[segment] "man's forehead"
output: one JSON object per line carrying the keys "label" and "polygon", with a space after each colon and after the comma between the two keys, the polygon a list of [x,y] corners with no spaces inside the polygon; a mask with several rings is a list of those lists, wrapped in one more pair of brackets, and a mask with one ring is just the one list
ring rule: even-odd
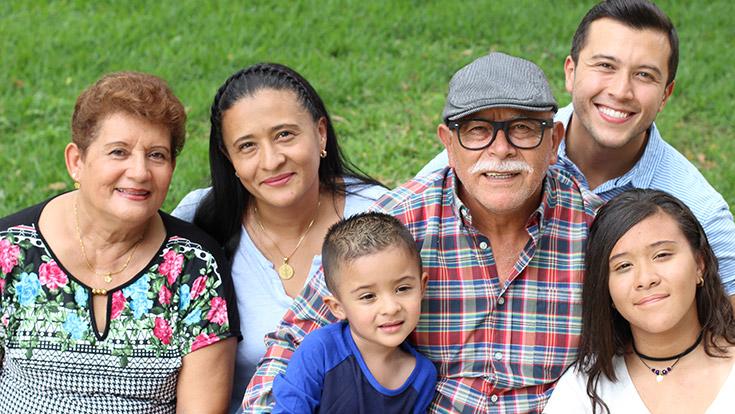
{"label": "man's forehead", "polygon": [[620,60],[635,58],[644,62],[645,65],[660,67],[661,71],[666,71],[671,51],[667,33],[653,28],[635,28],[624,23],[610,18],[602,18],[591,23],[589,27],[585,42],[580,50],[580,55],[587,57],[608,57]]}

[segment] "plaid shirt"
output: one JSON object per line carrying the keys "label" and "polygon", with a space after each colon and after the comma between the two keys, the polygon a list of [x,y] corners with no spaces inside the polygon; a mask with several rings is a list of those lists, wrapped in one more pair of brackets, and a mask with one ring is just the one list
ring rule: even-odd
{"label": "plaid shirt", "polygon": [[[435,397],[429,409],[430,413],[501,413],[540,412],[549,396],[555,382],[575,357],[581,326],[581,292],[584,263],[583,253],[589,225],[600,202],[591,192],[584,190],[566,173],[553,169],[546,174],[541,204],[528,220],[526,227],[530,237],[506,282],[500,285],[488,237],[478,232],[472,224],[472,217],[457,195],[454,173],[449,168],[407,183],[378,200],[378,209],[395,216],[406,225],[420,246],[424,269],[430,276],[423,301],[421,319],[409,340],[437,366],[439,376]],[[284,370],[293,351],[307,333],[335,320],[322,300],[328,293],[320,272],[310,279],[276,331],[266,338],[268,350],[248,388],[243,404],[247,412],[268,412],[273,377]]]}

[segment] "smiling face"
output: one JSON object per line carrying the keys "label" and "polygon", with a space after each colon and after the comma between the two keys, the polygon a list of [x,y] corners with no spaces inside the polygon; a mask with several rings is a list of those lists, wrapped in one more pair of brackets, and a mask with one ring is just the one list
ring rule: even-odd
{"label": "smiling face", "polygon": [[674,82],[666,86],[668,71],[668,60],[672,50],[666,33],[649,29],[637,30],[609,18],[604,18],[592,22],[589,28],[587,39],[580,52],[576,64],[570,56],[565,61],[566,88],[572,95],[574,110],[569,136],[587,138],[601,148],[608,149],[629,148],[630,152],[636,155],[645,142],[646,132],[665,105],[673,90]]}
{"label": "smiling face", "polygon": [[280,207],[288,207],[300,199],[309,191],[318,191],[319,185],[318,171],[320,160],[320,151],[326,147],[326,121],[322,119],[315,123],[308,111],[298,102],[296,94],[287,90],[262,89],[251,96],[243,97],[222,114],[222,135],[226,152],[242,184],[258,203]]}
{"label": "smiling face", "polygon": [[698,278],[703,274],[702,264],[674,219],[662,211],[641,221],[622,236],[615,245],[610,254],[608,283],[611,297],[617,311],[629,322],[633,334],[642,333],[650,333],[654,334],[683,331],[687,332],[699,325],[695,296]]}
{"label": "smiling face", "polygon": [[80,183],[80,197],[86,208],[93,210],[97,217],[112,217],[132,225],[142,223],[153,217],[164,202],[174,169],[174,164],[170,133],[164,126],[155,124],[134,116],[118,112],[109,116],[101,122],[95,137],[83,154],[74,143],[68,144],[66,152],[68,169],[74,180]]}
{"label": "smiling face", "polygon": [[419,320],[421,309],[421,302],[427,278],[426,274],[421,275],[416,257],[399,246],[393,246],[378,252],[364,256],[340,265],[337,271],[335,296],[324,298],[333,314],[339,318],[348,320],[353,338],[361,352],[389,350],[399,346],[414,329]]}
{"label": "smiling face", "polygon": [[[541,145],[532,149],[517,149],[510,144],[502,131],[498,131],[495,141],[488,147],[482,150],[469,150],[462,147],[459,142],[455,131],[443,124],[438,127],[438,135],[447,149],[449,162],[461,184],[460,196],[472,212],[481,209],[489,213],[501,215],[516,214],[528,216],[538,205],[542,183],[547,170],[556,160],[556,150],[563,134],[563,128],[559,124],[545,130]],[[531,112],[508,108],[491,108],[471,114],[469,118],[501,121],[524,117],[548,119],[554,117],[552,112]]]}

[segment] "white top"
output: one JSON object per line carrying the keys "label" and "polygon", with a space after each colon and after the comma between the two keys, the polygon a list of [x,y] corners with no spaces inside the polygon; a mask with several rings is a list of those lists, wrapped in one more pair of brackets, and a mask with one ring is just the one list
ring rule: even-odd
{"label": "white top", "polygon": [[[613,365],[618,382],[613,383],[603,374],[599,377],[598,388],[598,396],[606,403],[612,414],[650,414],[632,382],[623,357],[617,355],[613,360]],[[559,380],[543,412],[547,414],[554,414],[558,413],[571,414],[592,413],[591,401],[586,392],[587,375],[578,371],[572,366]],[[714,414],[733,413],[735,405],[735,364],[732,370],[705,414]]]}
{"label": "white top", "polygon": [[[264,338],[266,334],[274,331],[294,300],[286,294],[275,267],[256,247],[246,230],[242,226],[240,244],[232,259],[232,277],[237,299],[238,312],[240,317],[240,330],[244,339],[238,343],[235,374],[230,412],[240,412],[241,401],[248,383],[265,351]],[[379,186],[368,185],[353,187],[355,193],[346,195],[343,217],[347,217],[366,210],[388,190]],[[199,203],[212,187],[192,191],[186,195],[172,213],[175,217],[192,222]],[[321,268],[321,255],[315,255],[306,280],[310,278]],[[355,180],[345,179],[346,185],[355,184]]]}

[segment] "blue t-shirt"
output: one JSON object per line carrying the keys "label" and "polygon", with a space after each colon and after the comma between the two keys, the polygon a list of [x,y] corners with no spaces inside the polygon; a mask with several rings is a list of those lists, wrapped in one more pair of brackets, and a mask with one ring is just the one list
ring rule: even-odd
{"label": "blue t-shirt", "polygon": [[403,385],[396,389],[388,389],[379,384],[369,370],[353,339],[347,322],[339,322],[318,329],[306,336],[289,363],[285,375],[280,374],[274,379],[273,392],[276,403],[273,413],[343,413],[356,414],[425,413],[434,395],[437,373],[433,364],[405,341],[400,347],[417,358],[415,368]]}

